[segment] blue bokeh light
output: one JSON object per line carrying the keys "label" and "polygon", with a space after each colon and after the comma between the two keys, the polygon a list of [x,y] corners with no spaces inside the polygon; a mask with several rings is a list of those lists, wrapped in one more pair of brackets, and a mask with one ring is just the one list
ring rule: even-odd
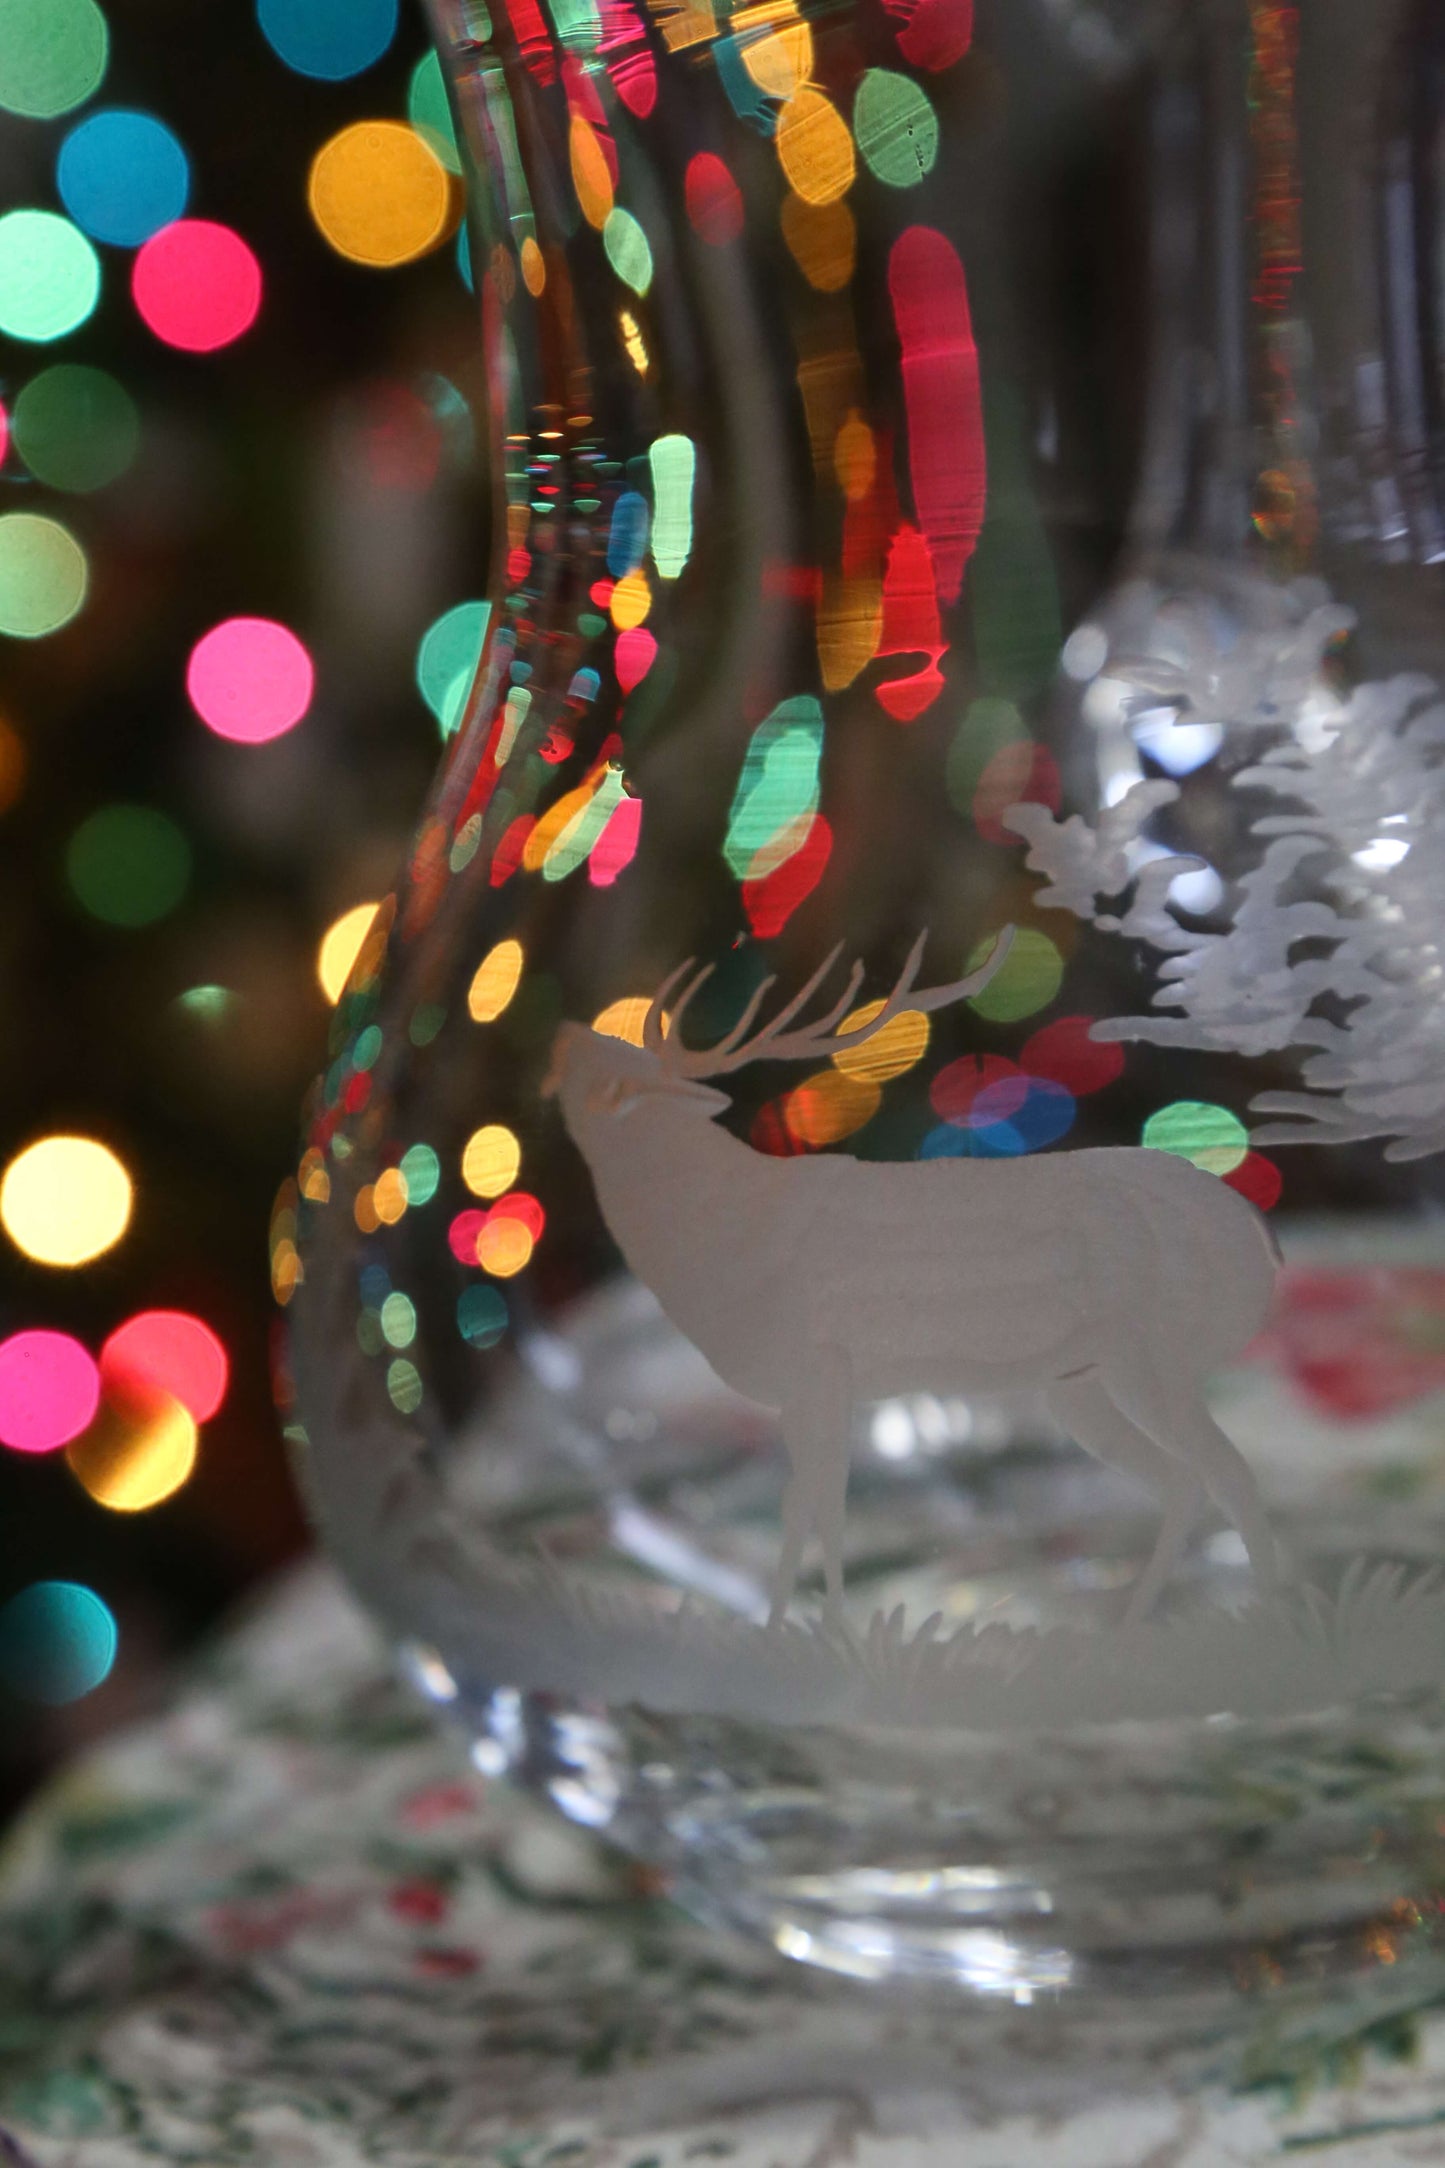
{"label": "blue bokeh light", "polygon": [[58,153],[56,176],[60,196],[73,222],[94,239],[122,247],[137,247],[183,214],[190,192],[190,166],[184,150],[173,132],[153,115],[132,109],[112,108],[94,112],[67,134]]}
{"label": "blue bokeh light", "polygon": [[[946,1121],[928,1133],[917,1151],[920,1159],[967,1157],[997,1158],[1024,1156],[1058,1141],[1072,1128],[1078,1108],[1073,1094],[1053,1080],[1030,1078],[1023,1104],[1018,1104],[1013,1079],[1006,1080],[1007,1090],[996,1085],[979,1093],[973,1103],[967,1125]],[[1006,1117],[989,1119],[989,1099],[991,1090],[1000,1105],[1010,1108]]]}
{"label": "blue bokeh light", "polygon": [[398,28],[398,0],[257,0],[257,19],[262,33],[283,62],[298,73],[320,80],[337,81],[355,76],[373,65],[389,49]]}
{"label": "blue bokeh light", "polygon": [[111,1672],[118,1646],[118,1628],[109,1607],[89,1587],[66,1581],[41,1581],[23,1589],[0,1610],[0,1679],[20,1699],[56,1707],[80,1699],[98,1687]]}

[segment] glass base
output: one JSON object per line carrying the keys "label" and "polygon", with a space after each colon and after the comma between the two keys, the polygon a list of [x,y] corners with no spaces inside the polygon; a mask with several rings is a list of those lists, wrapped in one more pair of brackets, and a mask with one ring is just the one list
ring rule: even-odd
{"label": "glass base", "polygon": [[[567,1339],[548,1336],[483,1437],[456,1443],[448,1490],[516,1581],[511,1599],[486,1598],[475,1645],[409,1642],[411,1675],[464,1726],[479,1768],[512,1776],[638,1859],[686,1910],[837,1976],[928,1985],[1020,2009],[1132,2010],[1131,2025],[1177,2042],[1349,2010],[1379,2017],[1445,1992],[1445,1700],[1438,1688],[1445,1602],[1428,1568],[1445,1550],[1438,1524],[1336,1484],[1320,1494],[1301,1481],[1273,1515],[1296,1575],[1279,1607],[1256,1605],[1241,1543],[1231,1531],[1201,1525],[1155,1619],[1124,1628],[1129,1584],[1152,1548],[1158,1517],[1142,1494],[1022,1413],[918,1399],[866,1411],[854,1446],[843,1619],[825,1622],[806,1576],[784,1642],[794,1659],[846,1681],[854,1721],[808,1721],[782,1661],[765,1621],[784,1467],[767,1418],[726,1392],[638,1289],[594,1299]],[[561,1622],[552,1677],[498,1674],[504,1609],[516,1648],[538,1663],[537,1586]]]}

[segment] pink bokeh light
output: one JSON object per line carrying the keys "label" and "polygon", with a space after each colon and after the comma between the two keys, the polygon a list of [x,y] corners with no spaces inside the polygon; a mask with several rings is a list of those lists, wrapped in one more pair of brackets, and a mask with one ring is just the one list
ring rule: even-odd
{"label": "pink bokeh light", "polygon": [[183,219],[161,228],[139,250],[132,270],[132,292],[136,307],[147,326],[162,342],[187,352],[208,353],[232,343],[251,327],[261,307],[262,269],[250,248],[234,230],[211,221]]}
{"label": "pink bokeh light", "polygon": [[308,650],[288,628],[265,618],[235,618],[224,621],[205,634],[192,651],[187,668],[187,693],[200,719],[216,734],[235,743],[260,744],[281,735],[296,725],[308,710],[314,688],[314,669]]}
{"label": "pink bokeh light", "polygon": [[62,1448],[87,1428],[99,1406],[100,1380],[96,1363],[79,1342],[65,1334],[43,1329],[20,1332],[0,1343],[0,1444],[22,1453],[45,1454]]}

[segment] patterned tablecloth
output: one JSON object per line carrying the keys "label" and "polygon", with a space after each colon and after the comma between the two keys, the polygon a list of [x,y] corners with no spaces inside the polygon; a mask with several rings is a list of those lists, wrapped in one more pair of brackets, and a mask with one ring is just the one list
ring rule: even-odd
{"label": "patterned tablecloth", "polygon": [[1242,2093],[1182,2091],[1137,2070],[1125,2081],[1111,2053],[1061,2092],[1057,2059],[1035,2011],[988,2023],[966,2006],[913,2008],[814,1977],[692,1927],[623,1867],[506,1787],[486,1784],[403,1691],[328,1572],[314,1566],[287,1583],[194,1673],[170,1714],[105,1746],[41,1798],[0,1853],[0,2157],[16,2168],[135,2168],[146,2162],[315,2168],[465,2163],[476,2168],[672,2168],[715,2161],[750,2168],[1213,2168],[1317,2156],[1362,2168],[1445,2161],[1445,2027],[1408,2014],[1360,2039],[1343,2033]]}

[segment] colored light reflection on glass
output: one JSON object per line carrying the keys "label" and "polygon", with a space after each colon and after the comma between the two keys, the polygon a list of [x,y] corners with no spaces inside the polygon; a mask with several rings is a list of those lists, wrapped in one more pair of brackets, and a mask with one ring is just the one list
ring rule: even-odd
{"label": "colored light reflection on glass", "polygon": [[848,127],[828,97],[814,86],[805,82],[791,95],[778,117],[775,144],[782,169],[795,195],[812,205],[830,204],[843,196],[852,185],[856,170],[854,144]]}
{"label": "colored light reflection on glass", "polygon": [[416,65],[409,80],[407,100],[408,119],[442,164],[452,173],[461,174],[461,160],[438,54],[432,49]]}
{"label": "colored light reflection on glass", "polygon": [[[738,879],[762,879],[801,846],[803,832],[788,833],[793,825],[816,812],[823,729],[822,708],[812,695],[798,695],[780,704],[752,734],[732,803],[723,855]],[[758,862],[780,838],[783,843],[775,862]]]}
{"label": "colored light reflection on glass", "polygon": [[600,1035],[615,1038],[638,1047],[643,1045],[643,1027],[651,1005],[649,997],[633,996],[618,999],[609,1004],[593,1018],[591,1028]]}
{"label": "colored light reflection on glass", "polygon": [[462,1154],[461,1171],[464,1184],[474,1194],[488,1200],[498,1198],[512,1186],[520,1169],[521,1149],[515,1134],[503,1125],[492,1124],[480,1128],[468,1139]]}
{"label": "colored light reflection on glass", "polygon": [[118,1649],[118,1631],[111,1610],[93,1590],[66,1580],[31,1583],[0,1609],[0,1676],[18,1698],[55,1707],[79,1700],[102,1684],[112,1669]]}
{"label": "colored light reflection on glass", "polygon": [[209,1420],[220,1408],[227,1388],[229,1367],[225,1349],[217,1334],[200,1319],[182,1311],[155,1310],[138,1313],[110,1335],[100,1351],[100,1375],[108,1393],[167,1396],[179,1402],[198,1423]]}
{"label": "colored light reflection on glass", "polygon": [[95,1416],[100,1396],[100,1377],[95,1362],[83,1346],[67,1334],[42,1329],[16,1333],[0,1344],[0,1445],[24,1454],[45,1454],[61,1449],[86,1429]]}
{"label": "colored light reflection on glass", "polygon": [[785,199],[782,211],[782,228],[785,242],[806,279],[817,291],[839,292],[853,277],[856,254],[856,225],[847,205],[840,201],[819,205],[811,204],[795,193]]}
{"label": "colored light reflection on glass", "polygon": [[[929,1044],[930,1028],[928,1016],[920,1011],[903,1011],[855,1051],[845,1049],[832,1056],[834,1066],[843,1074],[879,1085],[907,1072],[921,1059]],[[882,1012],[883,1001],[873,1001],[849,1013],[838,1026],[840,1033],[860,1031]]]}
{"label": "colored light reflection on glass", "polygon": [[93,0],[0,0],[0,109],[21,117],[50,120],[78,106],[98,88],[106,70],[109,40],[105,18]]}
{"label": "colored light reflection on glass", "polygon": [[[1063,960],[1055,943],[1034,927],[1017,928],[1008,956],[987,986],[967,1004],[979,1015],[995,1022],[1014,1021],[1035,1013],[1056,997],[1063,979]],[[970,969],[981,966],[993,949],[994,937],[990,936],[975,946],[969,960]]]}
{"label": "colored light reflection on glass", "polygon": [[651,542],[653,559],[661,579],[675,580],[685,568],[691,552],[693,527],[692,502],[696,465],[695,446],[687,436],[675,433],[656,438],[648,450],[654,496]]}
{"label": "colored light reflection on glass", "polygon": [[415,674],[419,692],[447,735],[454,729],[479,662],[490,617],[491,604],[485,601],[468,601],[452,606],[430,625],[418,646]]}
{"label": "colored light reflection on glass", "polygon": [[340,1000],[353,966],[372,927],[380,907],[377,902],[365,902],[352,907],[329,926],[319,944],[316,965],[317,979],[327,1000],[333,1006]]}
{"label": "colored light reflection on glass", "polygon": [[294,71],[317,80],[340,81],[362,73],[384,55],[395,37],[398,19],[398,0],[257,0],[257,19],[261,31],[280,59]]}
{"label": "colored light reflection on glass", "polygon": [[132,1183],[121,1162],[107,1147],[93,1139],[72,1135],[55,1135],[36,1141],[10,1161],[0,1182],[0,1222],[19,1251],[36,1262],[68,1268],[86,1263],[110,1249],[126,1231],[132,1207]]}
{"label": "colored light reflection on glass", "polygon": [[645,295],[650,287],[653,275],[653,261],[651,249],[642,226],[630,212],[619,206],[610,211],[603,228],[603,243],[609,262],[617,276],[639,296]]}
{"label": "colored light reflection on glass", "polygon": [[307,712],[314,689],[314,670],[309,653],[297,636],[280,624],[261,618],[234,618],[215,627],[196,644],[187,664],[186,689],[199,718],[217,735],[239,744],[265,743],[294,727]]}
{"label": "colored light reflection on glass", "polygon": [[49,342],[73,331],[92,314],[100,292],[100,263],[90,242],[69,219],[42,209],[15,209],[0,217],[0,332],[33,343]]}
{"label": "colored light reflection on glass", "polygon": [[157,117],[141,111],[113,108],[90,115],[67,134],[57,159],[57,187],[64,205],[77,224],[96,240],[120,246],[137,247],[164,226],[182,217],[190,190],[190,166],[178,138]]}
{"label": "colored light reflection on glass", "polygon": [[210,221],[182,219],[160,229],[141,246],[132,269],[132,295],[143,321],[162,342],[187,352],[206,353],[223,348],[243,335],[257,319],[263,294],[260,264],[243,239],[229,227]]}
{"label": "colored light reflection on glass", "polygon": [[140,427],[136,406],[122,385],[104,371],[89,366],[60,364],[44,370],[24,386],[14,404],[13,429],[15,446],[35,479],[53,488],[77,492],[95,491],[118,479],[132,463],[139,445]]}
{"label": "colored light reflection on glass", "polygon": [[589,883],[595,887],[610,887],[631,862],[639,845],[643,812],[642,799],[623,795],[616,803],[587,859]]}
{"label": "colored light reflection on glass", "polygon": [[932,555],[940,603],[953,603],[959,596],[964,569],[976,546],[983,522],[986,500],[986,465],[979,364],[964,269],[956,252],[942,232],[916,225],[901,234],[890,252],[888,282],[900,347],[908,427],[910,471],[917,515]]}
{"label": "colored light reflection on glass", "polygon": [[1123,1073],[1126,1059],[1121,1045],[1094,1042],[1091,1036],[1092,1020],[1085,1015],[1060,1018],[1031,1036],[1018,1058],[1022,1070],[1059,1083],[1078,1097],[1104,1089]]}
{"label": "colored light reflection on glass", "polygon": [[472,1346],[486,1348],[496,1345],[507,1332],[509,1321],[508,1305],[500,1290],[492,1286],[479,1285],[464,1289],[457,1301],[456,1311],[459,1334]]}
{"label": "colored light reflection on glass", "polygon": [[1247,1131],[1240,1119],[1224,1107],[1204,1102],[1178,1101],[1151,1116],[1143,1126],[1142,1141],[1146,1147],[1166,1151],[1187,1159],[1203,1170],[1222,1177],[1231,1174],[1244,1164],[1249,1152]]}
{"label": "colored light reflection on glass", "polygon": [[66,1462],[75,1478],[97,1503],[115,1512],[136,1513],[151,1509],[180,1491],[195,1467],[199,1442],[197,1424],[191,1413],[176,1398],[152,1394],[109,1400],[98,1422],[66,1449]]}
{"label": "colored light reflection on glass", "polygon": [[687,214],[694,231],[710,246],[726,246],[740,237],[744,229],[745,217],[742,195],[728,167],[721,158],[710,152],[699,152],[688,163],[684,183]]}
{"label": "colored light reflection on glass", "polygon": [[924,92],[907,77],[882,68],[866,69],[858,88],[853,111],[853,129],[859,151],[873,176],[890,187],[918,186],[937,162],[939,123]]}
{"label": "colored light reflection on glass", "polygon": [[120,805],[101,809],[84,821],[69,840],[65,860],[67,880],[76,898],[93,917],[117,927],[135,929],[159,922],[180,903],[189,884],[192,862],[190,846],[177,825],[154,808]]}
{"label": "colored light reflection on glass", "polygon": [[29,639],[44,637],[66,625],[81,609],[88,589],[88,568],[83,550],[69,530],[54,519],[35,513],[17,512],[0,515],[0,634]]}
{"label": "colored light reflection on glass", "polygon": [[388,268],[415,260],[440,243],[449,229],[453,198],[451,181],[444,166],[424,138],[408,124],[384,119],[353,123],[331,138],[316,155],[307,178],[307,200],[314,222],[330,246],[347,259],[370,267]]}
{"label": "colored light reflection on glass", "polygon": [[524,958],[521,943],[510,939],[497,944],[486,956],[478,967],[469,986],[467,1001],[468,1013],[474,1022],[491,1023],[502,1015],[514,996],[521,976]]}

